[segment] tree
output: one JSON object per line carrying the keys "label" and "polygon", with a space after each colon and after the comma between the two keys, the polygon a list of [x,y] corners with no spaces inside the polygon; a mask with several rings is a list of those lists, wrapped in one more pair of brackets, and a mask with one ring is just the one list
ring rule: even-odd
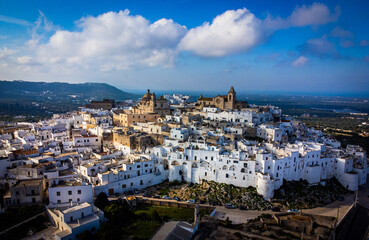
{"label": "tree", "polygon": [[93,239],[93,236],[91,232],[87,230],[83,232],[77,236],[78,240],[89,240]]}
{"label": "tree", "polygon": [[151,215],[151,219],[156,222],[160,222],[161,220],[161,219],[157,211],[155,210],[154,210]]}
{"label": "tree", "polygon": [[115,225],[132,223],[130,222],[136,217],[134,213],[129,209],[129,205],[128,204],[124,202],[123,204],[112,204],[109,206],[105,208],[105,215],[109,220],[110,224]]}
{"label": "tree", "polygon": [[104,210],[107,205],[108,207],[110,203],[107,196],[104,192],[100,192],[102,193],[99,193],[95,201],[95,206],[102,210]]}

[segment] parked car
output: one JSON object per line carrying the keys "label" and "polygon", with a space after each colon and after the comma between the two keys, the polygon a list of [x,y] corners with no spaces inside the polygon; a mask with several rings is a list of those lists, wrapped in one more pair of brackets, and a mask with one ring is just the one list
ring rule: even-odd
{"label": "parked car", "polygon": [[239,208],[241,210],[247,210],[247,207],[243,205],[240,205]]}
{"label": "parked car", "polygon": [[160,198],[160,195],[156,194],[156,196],[155,194],[153,198],[158,199]]}
{"label": "parked car", "polygon": [[164,196],[163,194],[162,199],[171,199],[169,196],[165,195]]}
{"label": "parked car", "polygon": [[181,201],[181,199],[177,197],[173,197],[174,200]]}
{"label": "parked car", "polygon": [[151,197],[151,195],[147,193],[143,194],[143,197]]}
{"label": "parked car", "polygon": [[187,203],[195,203],[195,200],[193,199],[189,200],[188,199]]}
{"label": "parked car", "polygon": [[229,203],[226,203],[225,206],[226,208],[230,209],[234,209],[237,208],[233,205]]}
{"label": "parked car", "polygon": [[290,209],[286,211],[289,212],[298,212],[296,213],[300,212],[296,209]]}
{"label": "parked car", "polygon": [[138,189],[134,189],[134,193],[137,194],[139,194],[140,193]]}

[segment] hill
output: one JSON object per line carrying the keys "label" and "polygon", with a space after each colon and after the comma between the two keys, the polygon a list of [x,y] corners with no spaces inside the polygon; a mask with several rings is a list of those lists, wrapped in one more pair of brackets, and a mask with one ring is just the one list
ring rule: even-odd
{"label": "hill", "polygon": [[105,98],[113,99],[117,101],[121,101],[127,99],[134,99],[140,96],[134,94],[128,93],[118,89],[115,87],[105,83],[90,83],[72,84],[60,82],[40,82],[18,81],[0,81],[0,120],[11,121],[18,120],[37,121],[37,120],[49,117],[54,113],[64,113],[73,110],[77,110],[78,107],[88,103],[92,100],[101,100]]}
{"label": "hill", "polygon": [[123,100],[130,98],[137,98],[138,96],[134,94],[128,93],[118,89],[115,87],[105,83],[87,83],[73,84],[61,82],[39,82],[17,81],[0,81],[0,85],[1,93],[0,98],[3,99],[33,99],[31,100],[46,98],[50,100],[50,98],[68,98],[66,99],[75,98],[94,100],[100,100],[104,98],[115,99],[116,101]]}

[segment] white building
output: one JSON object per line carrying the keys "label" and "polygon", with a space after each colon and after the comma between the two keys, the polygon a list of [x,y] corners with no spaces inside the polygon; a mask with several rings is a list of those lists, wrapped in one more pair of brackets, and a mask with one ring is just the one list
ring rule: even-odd
{"label": "white building", "polygon": [[85,202],[89,203],[93,203],[93,192],[92,185],[89,185],[84,182],[73,180],[66,181],[64,180],[56,180],[54,184],[49,188],[49,207],[55,207],[70,206],[71,202],[73,205],[78,204]]}
{"label": "white building", "polygon": [[89,203],[85,202],[78,205],[73,206],[64,208],[48,208],[47,212],[50,220],[58,229],[58,232],[55,233],[55,240],[78,240],[78,235],[86,231],[90,231],[94,233],[99,229],[100,225],[105,219],[104,214],[101,210]]}
{"label": "white building", "polygon": [[256,187],[258,192],[266,199],[272,198],[274,194],[274,190],[280,188],[283,183],[283,179],[290,181],[303,179],[312,184],[316,184],[334,176],[340,181],[342,185],[351,190],[357,190],[358,186],[366,181],[367,165],[366,160],[361,162],[360,167],[354,168],[354,164],[352,159],[341,159],[337,157],[332,153],[326,152],[324,144],[300,142],[295,144],[289,144],[282,146],[271,144],[266,144],[260,146],[254,145],[246,145],[241,143],[243,150],[225,151],[218,147],[204,145],[200,148],[191,146],[184,148],[175,147],[173,146],[168,148],[160,146],[154,148],[154,155],[157,163],[170,170],[168,177],[170,181],[178,180],[179,181],[184,180],[195,183],[199,183],[203,180],[213,181],[243,187],[251,186]]}
{"label": "white building", "polygon": [[184,141],[188,139],[189,133],[188,129],[186,128],[172,128],[170,134],[171,138],[173,139],[182,140]]}
{"label": "white building", "polygon": [[275,125],[259,125],[261,126],[257,127],[257,136],[264,139],[268,141],[276,142],[280,143],[282,139],[282,135],[283,133],[282,129],[279,128],[274,126]]}

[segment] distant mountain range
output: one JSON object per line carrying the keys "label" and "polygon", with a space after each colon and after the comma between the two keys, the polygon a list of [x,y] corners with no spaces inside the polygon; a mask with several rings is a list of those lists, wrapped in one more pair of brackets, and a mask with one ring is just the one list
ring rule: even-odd
{"label": "distant mountain range", "polygon": [[125,92],[115,87],[105,83],[87,83],[73,84],[61,82],[41,82],[19,81],[0,81],[0,99],[22,99],[35,100],[50,99],[57,100],[74,98],[75,99],[100,100],[106,98],[113,99],[117,101],[139,97],[138,95]]}

